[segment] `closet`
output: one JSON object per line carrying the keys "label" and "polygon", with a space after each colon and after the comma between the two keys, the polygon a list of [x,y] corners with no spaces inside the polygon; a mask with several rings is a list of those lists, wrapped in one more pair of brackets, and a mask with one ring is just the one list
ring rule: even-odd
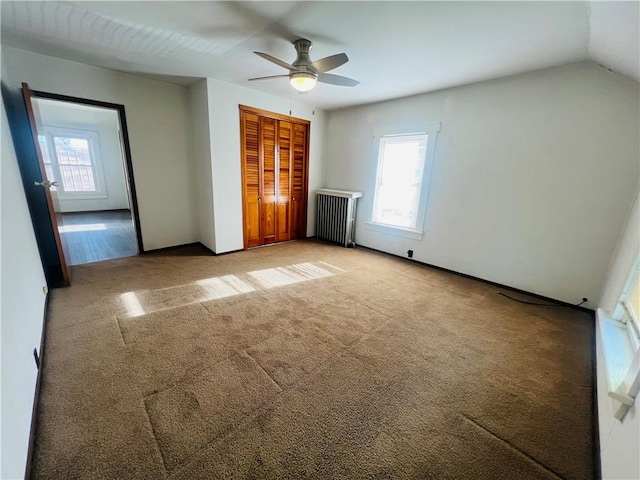
{"label": "closet", "polygon": [[306,237],[306,230],[308,177],[308,167],[309,121],[240,105],[241,131],[241,151],[243,202],[244,248],[248,248]]}

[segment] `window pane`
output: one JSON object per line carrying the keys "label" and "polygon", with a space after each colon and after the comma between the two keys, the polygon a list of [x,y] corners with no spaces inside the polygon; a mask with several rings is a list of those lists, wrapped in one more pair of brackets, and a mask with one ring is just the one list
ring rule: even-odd
{"label": "window pane", "polygon": [[91,165],[88,140],[80,138],[54,137],[54,143],[59,164],[82,165]]}
{"label": "window pane", "polygon": [[407,228],[415,228],[417,220],[417,211],[419,207],[427,142],[427,134],[407,135],[383,137],[380,141],[378,172],[373,221],[378,223]]}
{"label": "window pane", "polygon": [[54,145],[63,185],[65,192],[95,192],[96,190],[88,139],[83,138],[61,137],[54,137]]}
{"label": "window pane", "polygon": [[93,173],[91,167],[60,165],[60,171],[65,192],[91,192],[96,190],[95,187]]}

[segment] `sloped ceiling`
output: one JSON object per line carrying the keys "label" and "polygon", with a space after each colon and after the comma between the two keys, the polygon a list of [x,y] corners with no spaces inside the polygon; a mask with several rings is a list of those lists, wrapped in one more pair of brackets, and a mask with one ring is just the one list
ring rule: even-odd
{"label": "sloped ceiling", "polygon": [[[75,61],[176,83],[189,84],[199,78],[209,77],[314,105],[319,108],[333,109],[410,95],[585,60],[592,60],[639,82],[639,2],[313,2],[110,2],[18,2],[2,0],[1,5],[1,31],[3,44]],[[248,82],[247,78],[287,73],[282,69],[255,55],[253,51],[265,52],[291,63],[296,57],[291,41],[302,36],[313,41],[312,59],[317,59],[344,51],[351,57],[348,63],[331,72],[357,79],[362,83],[353,89],[321,84],[309,94],[292,93],[286,79]]]}
{"label": "sloped ceiling", "polygon": [[640,22],[640,2],[590,2],[588,58],[639,82],[640,82],[640,40],[639,36]]}

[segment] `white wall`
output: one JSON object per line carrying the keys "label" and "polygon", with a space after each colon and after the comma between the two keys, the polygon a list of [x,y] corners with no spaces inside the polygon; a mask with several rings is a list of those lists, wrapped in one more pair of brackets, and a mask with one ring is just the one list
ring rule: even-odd
{"label": "white wall", "polygon": [[312,107],[261,93],[256,91],[207,78],[209,110],[209,121],[212,156],[213,191],[215,211],[215,233],[216,253],[222,253],[243,248],[241,157],[239,104],[262,109],[281,114],[288,115],[291,107],[291,116],[311,121],[309,155],[309,188],[307,230],[308,237],[315,234],[315,190],[324,186],[324,147],[326,123],[326,113],[317,109],[314,116]]}
{"label": "white wall", "polygon": [[[0,253],[1,273],[0,277],[1,371],[1,432],[0,477],[4,479],[24,478],[37,373],[32,352],[34,348],[40,349],[45,296],[42,289],[46,282],[38,251],[6,116],[4,104],[2,104],[1,122]],[[3,80],[7,77],[3,69]]]}
{"label": "white wall", "polygon": [[624,289],[627,280],[630,274],[635,260],[639,253],[640,245],[640,206],[639,202],[640,184],[637,189],[635,198],[628,209],[627,222],[619,237],[615,254],[611,257],[611,261],[607,272],[606,281],[599,304],[599,307],[608,312],[613,313],[617,305],[618,300]]}
{"label": "white wall", "polygon": [[[613,417],[614,409],[618,407],[607,394],[606,374],[602,343],[598,328],[597,351],[598,412],[599,419],[600,447],[603,479],[640,479],[640,418],[637,402],[627,413],[622,422]],[[627,224],[621,235],[615,254],[612,258],[607,275],[607,279],[599,307],[608,312],[613,312],[627,280],[640,249],[640,201],[637,193],[635,199],[629,210]]]}
{"label": "white wall", "polygon": [[125,105],[144,246],[146,250],[194,242],[197,238],[197,219],[193,196],[191,148],[189,91],[186,87],[159,82],[100,68],[3,46],[3,57],[15,88],[19,88],[21,82],[27,82],[33,90],[37,90]]}
{"label": "white wall", "polygon": [[[403,256],[411,248],[417,260],[571,303],[579,303],[584,296],[591,300],[586,306],[594,309],[602,291],[606,270],[639,178],[640,155],[639,84],[586,62],[387,102],[331,112],[328,121],[326,187],[364,191],[358,210],[356,233],[357,243]],[[377,159],[373,141],[374,128],[421,124],[441,121],[422,240],[413,240],[367,230],[362,222],[370,220]]]}
{"label": "white wall", "polygon": [[190,86],[191,126],[196,179],[196,200],[198,215],[198,225],[199,241],[213,251],[216,251],[213,191],[211,139],[211,131],[209,117],[209,109],[207,85],[208,80],[204,79]]}
{"label": "white wall", "polygon": [[65,129],[96,132],[98,140],[98,153],[101,164],[98,174],[102,174],[101,180],[104,184],[106,198],[75,194],[71,199],[62,195],[57,195],[57,211],[64,212],[75,212],[105,210],[129,209],[128,189],[126,183],[124,162],[121,149],[119,134],[120,127],[117,110],[74,105],[67,102],[59,102],[46,99],[35,99],[37,110],[37,117],[40,123],[38,127],[39,135],[52,130]]}

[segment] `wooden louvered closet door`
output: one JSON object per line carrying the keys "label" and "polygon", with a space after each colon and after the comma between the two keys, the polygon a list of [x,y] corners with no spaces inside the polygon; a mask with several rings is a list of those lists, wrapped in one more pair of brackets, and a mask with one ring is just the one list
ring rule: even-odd
{"label": "wooden louvered closet door", "polygon": [[243,113],[241,127],[243,140],[242,145],[243,168],[244,226],[245,248],[262,245],[261,221],[262,215],[260,210],[262,183],[261,176],[260,120],[260,116],[250,113]]}
{"label": "wooden louvered closet door", "polygon": [[309,121],[307,121],[241,106],[241,132],[244,230],[244,246],[247,248],[306,237],[306,213]]}
{"label": "wooden louvered closet door", "polygon": [[261,223],[262,231],[262,244],[274,243],[276,240],[276,220],[277,180],[277,167],[276,134],[277,124],[276,120],[271,118],[261,117],[261,138],[262,160],[262,185],[261,208],[262,219]]}
{"label": "wooden louvered closet door", "polygon": [[277,219],[276,242],[286,241],[291,239],[291,200],[291,169],[293,165],[291,161],[291,144],[292,124],[281,120],[278,125],[278,180]]}
{"label": "wooden louvered closet door", "polygon": [[291,191],[291,226],[291,239],[306,238],[306,214],[307,210],[306,205],[307,193],[307,163],[308,127],[301,125],[294,125],[293,135],[292,158]]}

